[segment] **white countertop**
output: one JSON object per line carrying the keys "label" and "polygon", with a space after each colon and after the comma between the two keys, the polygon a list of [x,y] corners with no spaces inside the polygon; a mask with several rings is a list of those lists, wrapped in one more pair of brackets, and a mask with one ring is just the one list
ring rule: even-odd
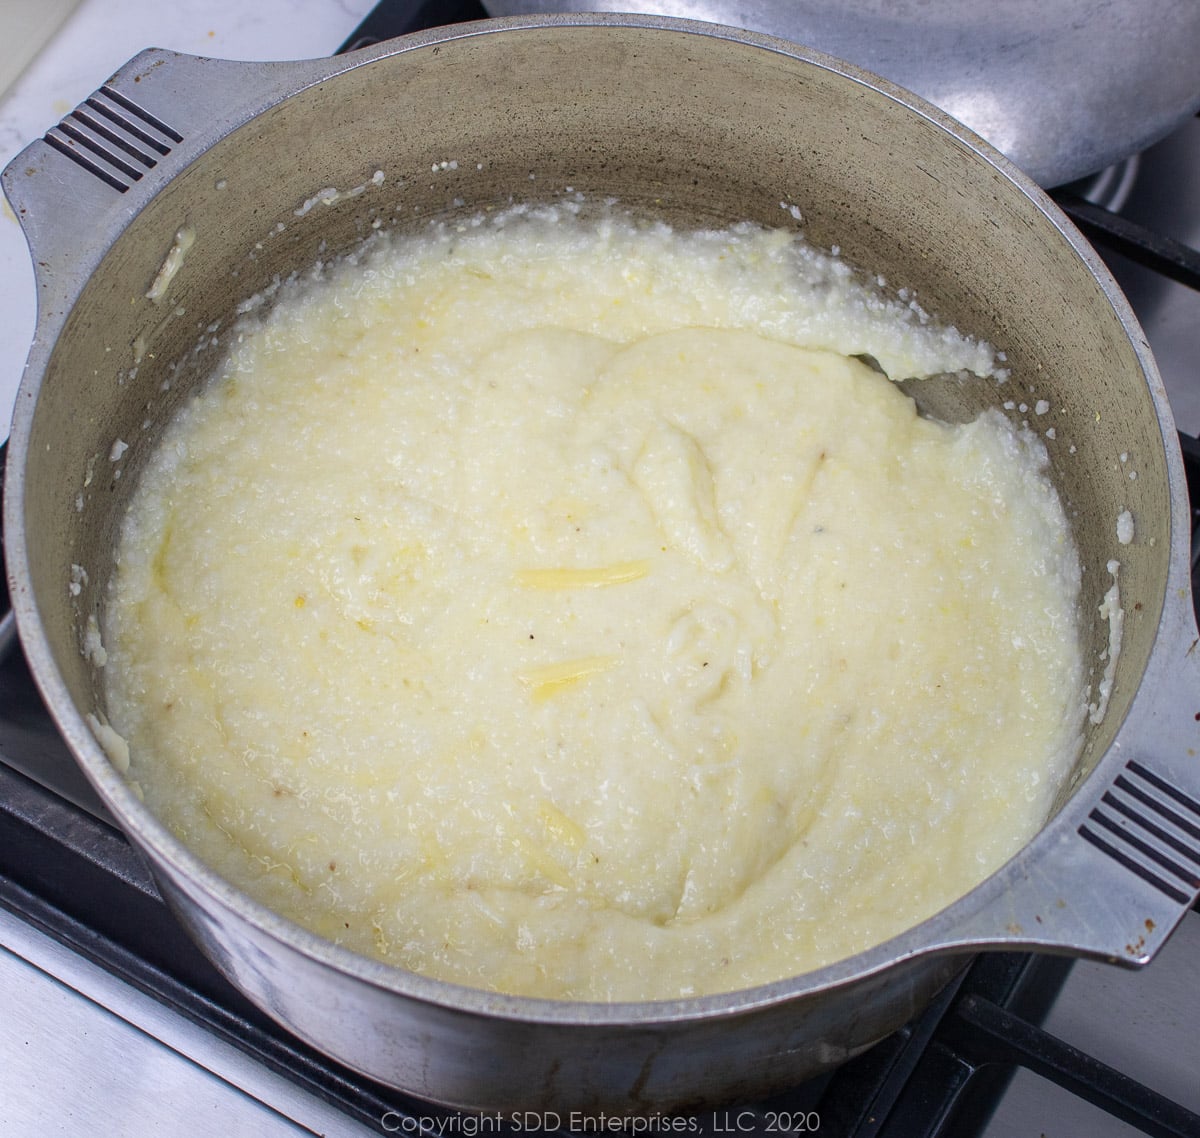
{"label": "white countertop", "polygon": [[[242,60],[275,60],[308,58],[332,54],[376,4],[375,0],[148,0],[82,0],[59,29],[0,98],[0,166],[5,166],[24,147],[40,136],[98,88],[119,67],[145,47],[158,47],[199,55]],[[4,313],[0,334],[0,438],[6,436],[19,381],[33,334],[36,315],[35,286],[28,250],[12,208],[5,201],[0,209],[0,305]],[[37,0],[15,0],[20,5]]]}

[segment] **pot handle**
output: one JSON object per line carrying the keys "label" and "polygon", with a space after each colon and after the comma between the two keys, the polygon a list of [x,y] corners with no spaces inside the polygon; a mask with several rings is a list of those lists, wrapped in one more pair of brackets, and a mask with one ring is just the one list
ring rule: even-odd
{"label": "pot handle", "polygon": [[1163,650],[1164,667],[1147,678],[1112,747],[1125,762],[1105,765],[1102,784],[1079,805],[1068,801],[1062,816],[989,882],[978,907],[950,924],[951,936],[938,942],[941,948],[1031,949],[1087,956],[1138,968],[1149,961],[1200,896],[1200,646],[1185,589],[1186,613],[1177,605],[1178,635],[1159,629],[1174,647]]}
{"label": "pot handle", "polygon": [[117,71],[109,80],[44,135],[20,152],[0,174],[4,192],[25,234],[32,255],[38,287],[39,323],[63,319],[82,283],[126,225],[166,183],[225,134],[276,101],[352,66],[354,61],[326,59],[248,64],[147,48]]}

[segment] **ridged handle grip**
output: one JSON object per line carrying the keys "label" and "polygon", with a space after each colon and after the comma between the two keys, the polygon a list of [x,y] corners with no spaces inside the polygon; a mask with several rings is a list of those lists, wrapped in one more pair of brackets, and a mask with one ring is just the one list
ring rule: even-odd
{"label": "ridged handle grip", "polygon": [[1135,966],[1147,963],[1200,895],[1200,652],[1186,587],[1181,588],[1159,634],[1165,645],[1156,650],[1155,673],[1144,681],[1132,708],[1101,768],[1091,776],[1096,788],[1085,786],[1063,810],[1065,824],[1050,827],[991,883],[985,903],[952,923],[944,947],[987,947],[1072,952]]}
{"label": "ridged handle grip", "polygon": [[110,84],[101,88],[42,137],[46,144],[119,193],[125,193],[173,152],[185,139],[179,131]]}
{"label": "ridged handle grip", "polygon": [[276,100],[344,69],[350,63],[327,59],[280,63],[243,63],[148,49],[132,59],[87,99],[14,158],[0,176],[5,194],[23,228],[31,252],[38,286],[39,340],[53,336],[83,283],[131,218],[174,176],[221,137]]}
{"label": "ridged handle grip", "polygon": [[1200,887],[1200,802],[1179,789],[1136,760],[1129,761],[1079,829],[1080,836],[1132,874],[1177,904],[1192,904]]}

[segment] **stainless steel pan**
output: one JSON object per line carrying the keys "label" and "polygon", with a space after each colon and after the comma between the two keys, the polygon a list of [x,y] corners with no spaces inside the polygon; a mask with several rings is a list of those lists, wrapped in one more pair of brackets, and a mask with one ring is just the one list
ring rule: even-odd
{"label": "stainless steel pan", "polygon": [[[763,1094],[853,1055],[907,1020],[980,947],[1035,948],[1139,965],[1150,959],[1200,889],[1200,687],[1188,582],[1188,507],[1172,418],[1142,334],[1101,263],[1041,192],[1000,155],[929,105],[845,64],[763,36],[657,18],[584,16],[487,22],[401,39],[340,59],[262,66],[144,52],[4,171],[4,188],[27,232],[37,269],[39,322],[13,424],[4,518],[11,589],[23,644],[49,708],[91,782],[147,859],[179,917],[232,982],[299,1035],[354,1068],[427,1099],[488,1109],[663,1111]],[[87,620],[102,611],[123,504],[165,423],[214,359],[237,302],[280,275],[353,245],[376,223],[401,225],[516,198],[551,198],[569,186],[689,225],[741,219],[799,225],[781,204],[798,206],[808,238],[916,293],[924,307],[1006,349],[1016,377],[1006,385],[923,383],[918,398],[932,412],[1007,403],[1018,419],[1042,399],[1054,478],[1067,504],[1085,568],[1082,621],[1099,682],[1111,631],[1099,609],[1117,560],[1125,627],[1110,701],[1046,829],[994,876],[934,918],[881,946],[819,971],[749,991],[660,1004],[590,1005],[513,998],[436,983],[350,954],[268,912],[212,873],[150,815],[95,741],[84,715],[103,706],[98,672],[82,651]],[[159,275],[183,230],[196,239],[174,271]],[[1135,540],[1118,542],[1117,516],[1131,511]]]}

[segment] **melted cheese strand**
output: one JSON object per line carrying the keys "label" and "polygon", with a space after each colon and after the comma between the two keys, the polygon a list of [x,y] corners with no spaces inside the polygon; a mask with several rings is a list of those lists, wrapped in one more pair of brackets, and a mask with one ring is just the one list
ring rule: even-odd
{"label": "melted cheese strand", "polygon": [[558,590],[582,588],[598,588],[627,583],[646,577],[650,570],[650,563],[646,560],[638,560],[591,568],[558,568],[521,570],[516,575],[517,584],[530,588],[548,590]]}
{"label": "melted cheese strand", "polygon": [[610,669],[616,662],[616,656],[594,656],[559,662],[530,669],[518,674],[518,681],[531,688],[534,700],[542,700],[591,676]]}

